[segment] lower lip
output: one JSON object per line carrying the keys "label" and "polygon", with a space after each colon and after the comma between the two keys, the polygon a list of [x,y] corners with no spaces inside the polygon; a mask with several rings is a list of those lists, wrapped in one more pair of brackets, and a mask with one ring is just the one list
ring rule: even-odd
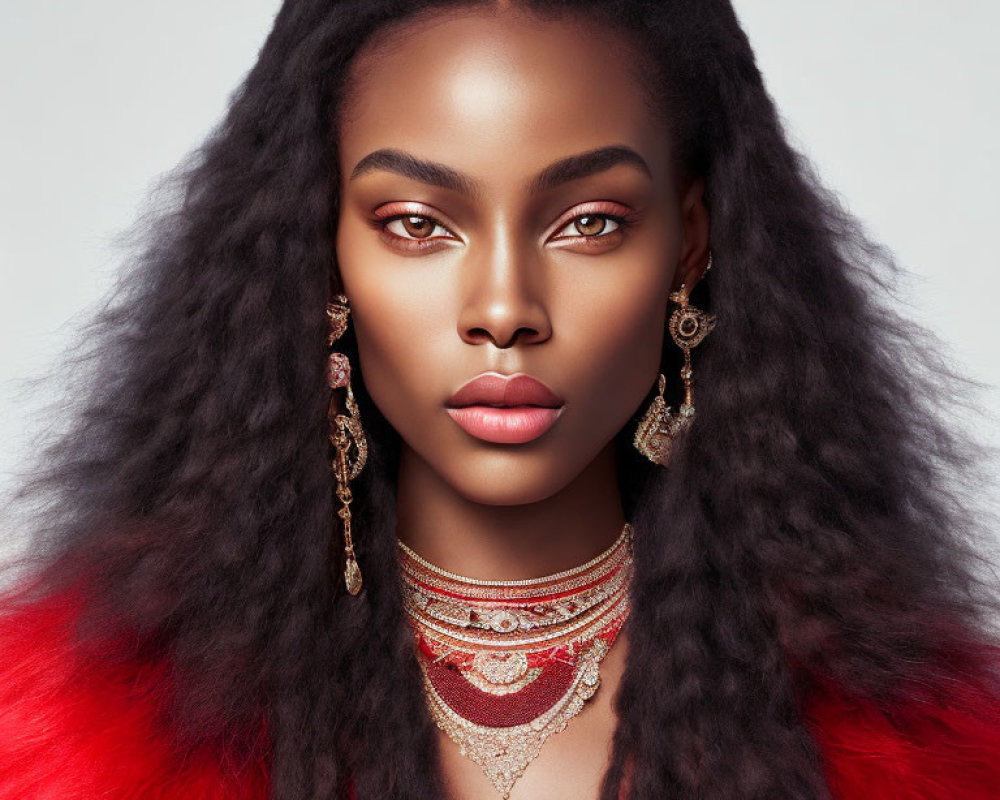
{"label": "lower lip", "polygon": [[562,412],[565,407],[553,408],[526,406],[499,408],[487,406],[471,406],[460,408],[447,408],[447,412],[466,432],[475,437],[488,442],[507,444],[517,444],[529,442],[539,437],[551,427]]}

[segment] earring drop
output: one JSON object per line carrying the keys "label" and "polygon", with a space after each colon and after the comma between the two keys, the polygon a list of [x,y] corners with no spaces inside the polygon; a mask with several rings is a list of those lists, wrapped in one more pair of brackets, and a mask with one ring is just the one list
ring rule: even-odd
{"label": "earring drop", "polygon": [[[664,400],[665,379],[662,373],[658,376],[658,393],[642,417],[634,436],[633,443],[637,450],[651,461],[662,466],[668,466],[674,441],[690,426],[695,414],[692,393],[693,376],[690,353],[691,349],[700,344],[716,325],[716,317],[689,304],[683,283],[679,291],[669,294],[669,299],[680,306],[672,313],[668,323],[668,329],[673,340],[684,352],[684,364],[681,369],[684,397],[677,413],[673,413]],[[711,255],[705,273],[711,268]]]}
{"label": "earring drop", "polygon": [[638,451],[655,463],[666,466],[669,456],[669,427],[670,419],[669,410],[664,399],[665,379],[662,373],[658,376],[658,393],[649,406],[643,416],[634,435],[633,444]]}
{"label": "earring drop", "polygon": [[[362,576],[355,554],[351,526],[350,504],[353,500],[349,482],[357,477],[367,460],[367,442],[360,420],[359,410],[353,394],[350,382],[351,369],[349,360],[345,354],[331,351],[328,358],[327,373],[328,383],[332,391],[328,413],[330,428],[329,439],[337,451],[332,466],[337,481],[336,494],[342,505],[337,513],[342,523],[344,542],[344,579],[348,594],[357,595],[361,590]],[[328,345],[332,346],[347,330],[349,310],[348,297],[338,293],[327,306],[329,325]],[[339,412],[336,393],[340,389],[346,389],[344,407],[346,414]]]}

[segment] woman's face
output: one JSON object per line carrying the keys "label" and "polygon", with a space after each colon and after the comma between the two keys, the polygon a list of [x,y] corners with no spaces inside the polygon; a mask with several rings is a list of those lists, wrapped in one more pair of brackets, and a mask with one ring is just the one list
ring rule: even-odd
{"label": "woman's face", "polygon": [[[336,250],[343,289],[350,301],[365,388],[402,439],[402,464],[422,464],[467,500],[492,505],[531,503],[558,493],[599,456],[613,453],[613,440],[657,382],[670,291],[699,274],[706,260],[707,218],[698,181],[680,194],[671,165],[667,129],[651,110],[636,73],[638,61],[628,42],[604,26],[578,20],[544,21],[511,11],[440,14],[410,23],[369,44],[353,62],[349,103],[338,125],[341,190]],[[527,374],[546,386],[555,397],[518,396],[519,383],[505,395],[458,399],[464,410],[449,407],[457,390],[476,376],[492,372],[504,376]],[[524,403],[544,403],[558,408],[526,408]],[[490,400],[514,407],[488,408]]]}

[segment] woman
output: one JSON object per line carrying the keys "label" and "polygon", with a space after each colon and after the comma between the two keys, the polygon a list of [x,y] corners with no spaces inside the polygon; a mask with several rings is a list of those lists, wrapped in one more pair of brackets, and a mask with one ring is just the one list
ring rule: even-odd
{"label": "woman", "polygon": [[988,590],[975,579],[962,510],[940,484],[941,470],[966,467],[970,451],[925,405],[944,393],[908,365],[918,334],[880,305],[875,249],[823,192],[785,141],[746,40],[727,2],[394,4],[297,0],[285,4],[255,67],[188,179],[183,206],[164,223],[128,296],[101,317],[101,365],[75,432],[48,453],[52,467],[25,492],[56,491],[31,577],[10,594],[0,636],[0,797],[389,798],[988,798],[1000,789],[1000,712]]}

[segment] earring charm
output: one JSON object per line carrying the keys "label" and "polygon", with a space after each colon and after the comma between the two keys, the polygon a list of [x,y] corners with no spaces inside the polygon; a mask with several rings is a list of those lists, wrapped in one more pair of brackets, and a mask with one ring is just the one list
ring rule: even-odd
{"label": "earring charm", "polygon": [[668,462],[674,420],[664,399],[665,379],[662,373],[658,376],[658,393],[644,414],[635,432],[633,444],[639,452],[655,463],[665,466]]}
{"label": "earring charm", "polygon": [[[350,504],[353,498],[349,482],[359,475],[367,459],[367,442],[360,420],[360,416],[350,383],[351,370],[349,360],[345,354],[331,351],[328,358],[327,371],[328,383],[332,391],[328,413],[330,428],[329,438],[336,451],[332,467],[337,481],[336,496],[342,505],[337,513],[342,523],[344,542],[344,579],[347,590],[351,595],[356,595],[361,591],[362,577],[355,553],[352,533]],[[348,297],[338,293],[326,307],[329,323],[328,345],[332,346],[347,330],[349,310]],[[344,408],[346,414],[339,411],[336,393],[338,389],[345,389]]]}
{"label": "earring charm", "polygon": [[[668,321],[668,329],[675,344],[684,351],[684,363],[680,371],[684,392],[683,400],[677,412],[673,413],[664,400],[665,379],[662,373],[658,376],[658,393],[642,417],[634,436],[633,443],[637,450],[651,461],[662,466],[668,466],[674,441],[689,427],[695,415],[692,394],[693,376],[690,351],[704,340],[716,325],[716,316],[689,305],[687,293],[683,284],[679,290],[670,294],[668,298],[679,305]],[[706,272],[711,267],[711,257]]]}

